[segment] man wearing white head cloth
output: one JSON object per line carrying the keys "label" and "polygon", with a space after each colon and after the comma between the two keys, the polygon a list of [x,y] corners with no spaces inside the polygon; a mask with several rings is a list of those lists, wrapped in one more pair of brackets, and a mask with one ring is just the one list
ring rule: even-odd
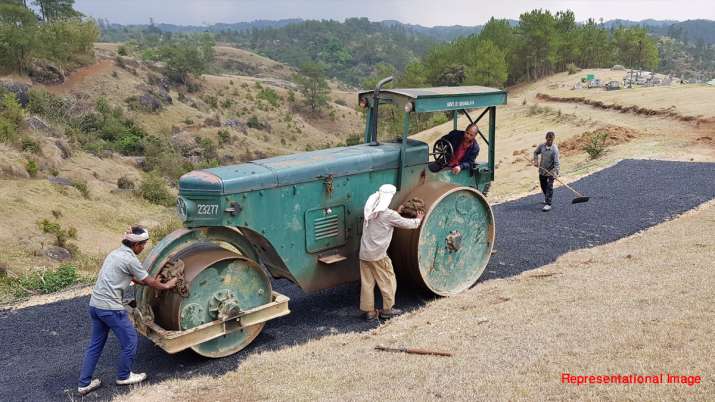
{"label": "man wearing white head cloth", "polygon": [[388,184],[380,186],[379,191],[369,197],[364,208],[364,220],[359,257],[360,261],[361,285],[360,308],[365,314],[365,318],[369,320],[375,319],[379,316],[374,304],[374,288],[376,284],[380,290],[383,302],[383,308],[379,313],[380,318],[387,319],[403,313],[398,309],[394,308],[395,296],[397,284],[395,275],[391,260],[387,255],[387,250],[395,227],[406,229],[416,229],[420,225],[423,213],[418,211],[417,218],[413,219],[404,218],[396,211],[388,209],[396,190],[395,186]]}
{"label": "man wearing white head cloth", "polygon": [[110,253],[105,259],[92,292],[89,311],[92,322],[92,332],[90,344],[86,350],[77,391],[84,395],[99,387],[102,381],[91,378],[103,349],[110,330],[115,334],[122,348],[117,368],[117,385],[126,385],[138,383],[146,379],[146,373],[132,373],[131,369],[138,343],[137,333],[128,317],[123,305],[123,296],[132,281],[156,289],[165,290],[173,288],[176,284],[176,278],[164,283],[149,275],[136,256],[144,250],[149,237],[148,230],[134,225],[123,237],[122,246]]}

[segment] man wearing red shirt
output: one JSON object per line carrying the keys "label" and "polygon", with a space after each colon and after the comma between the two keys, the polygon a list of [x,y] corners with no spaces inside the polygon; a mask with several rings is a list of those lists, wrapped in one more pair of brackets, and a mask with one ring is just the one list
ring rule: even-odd
{"label": "man wearing red shirt", "polygon": [[474,163],[479,152],[479,146],[475,138],[478,133],[478,128],[476,124],[470,124],[465,131],[461,131],[455,130],[446,135],[442,138],[450,142],[453,149],[453,155],[447,165],[453,174],[459,174],[461,170],[469,169]]}

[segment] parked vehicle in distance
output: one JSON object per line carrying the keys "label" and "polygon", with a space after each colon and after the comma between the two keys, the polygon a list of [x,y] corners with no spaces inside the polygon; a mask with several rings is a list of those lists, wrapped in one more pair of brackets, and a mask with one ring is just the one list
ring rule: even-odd
{"label": "parked vehicle in distance", "polygon": [[602,86],[602,83],[600,79],[599,79],[596,78],[588,82],[588,88],[598,88]]}
{"label": "parked vehicle in distance", "polygon": [[605,87],[607,91],[608,90],[617,90],[621,89],[621,85],[619,81],[613,80],[607,83]]}

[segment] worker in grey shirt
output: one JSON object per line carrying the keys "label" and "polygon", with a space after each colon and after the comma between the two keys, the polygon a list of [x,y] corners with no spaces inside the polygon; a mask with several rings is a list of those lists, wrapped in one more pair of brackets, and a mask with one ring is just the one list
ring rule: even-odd
{"label": "worker in grey shirt", "polygon": [[534,166],[539,167],[539,178],[540,186],[545,198],[543,211],[550,211],[552,208],[553,184],[554,180],[559,174],[560,165],[559,156],[559,151],[557,146],[554,142],[555,137],[555,133],[550,131],[545,136],[546,142],[539,145],[534,152],[533,157]]}
{"label": "worker in grey shirt", "polygon": [[369,197],[364,208],[364,219],[359,256],[360,262],[361,285],[360,308],[364,313],[367,320],[372,320],[379,317],[374,305],[374,288],[376,284],[380,290],[383,301],[383,308],[379,313],[380,318],[387,319],[403,313],[400,309],[393,308],[394,304],[397,285],[394,271],[391,260],[387,254],[387,250],[390,244],[394,228],[415,229],[419,226],[424,213],[418,211],[416,219],[405,219],[397,212],[388,208],[396,191],[395,186],[388,184],[380,186],[379,191]]}
{"label": "worker in grey shirt", "polygon": [[104,261],[90,299],[90,316],[92,320],[92,334],[90,344],[86,351],[78,385],[78,391],[82,396],[101,386],[101,379],[91,379],[98,360],[102,352],[110,329],[118,339],[122,349],[117,367],[117,385],[136,384],[146,379],[146,373],[131,373],[131,368],[137,347],[138,339],[136,331],[128,317],[123,305],[123,296],[132,281],[160,290],[172,289],[176,283],[176,278],[164,283],[148,275],[137,257],[143,250],[149,238],[149,233],[143,227],[134,226],[124,236],[121,247],[111,252]]}

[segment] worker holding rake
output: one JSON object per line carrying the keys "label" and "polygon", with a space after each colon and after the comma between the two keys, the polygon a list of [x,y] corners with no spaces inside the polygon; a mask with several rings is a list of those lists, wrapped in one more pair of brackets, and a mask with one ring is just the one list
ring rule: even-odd
{"label": "worker holding rake", "polygon": [[546,133],[545,142],[539,145],[534,152],[533,165],[539,168],[539,180],[541,189],[545,197],[543,211],[548,211],[552,210],[553,183],[555,179],[559,174],[560,165],[559,158],[559,151],[557,146],[554,142],[555,136],[554,132],[550,131]]}

